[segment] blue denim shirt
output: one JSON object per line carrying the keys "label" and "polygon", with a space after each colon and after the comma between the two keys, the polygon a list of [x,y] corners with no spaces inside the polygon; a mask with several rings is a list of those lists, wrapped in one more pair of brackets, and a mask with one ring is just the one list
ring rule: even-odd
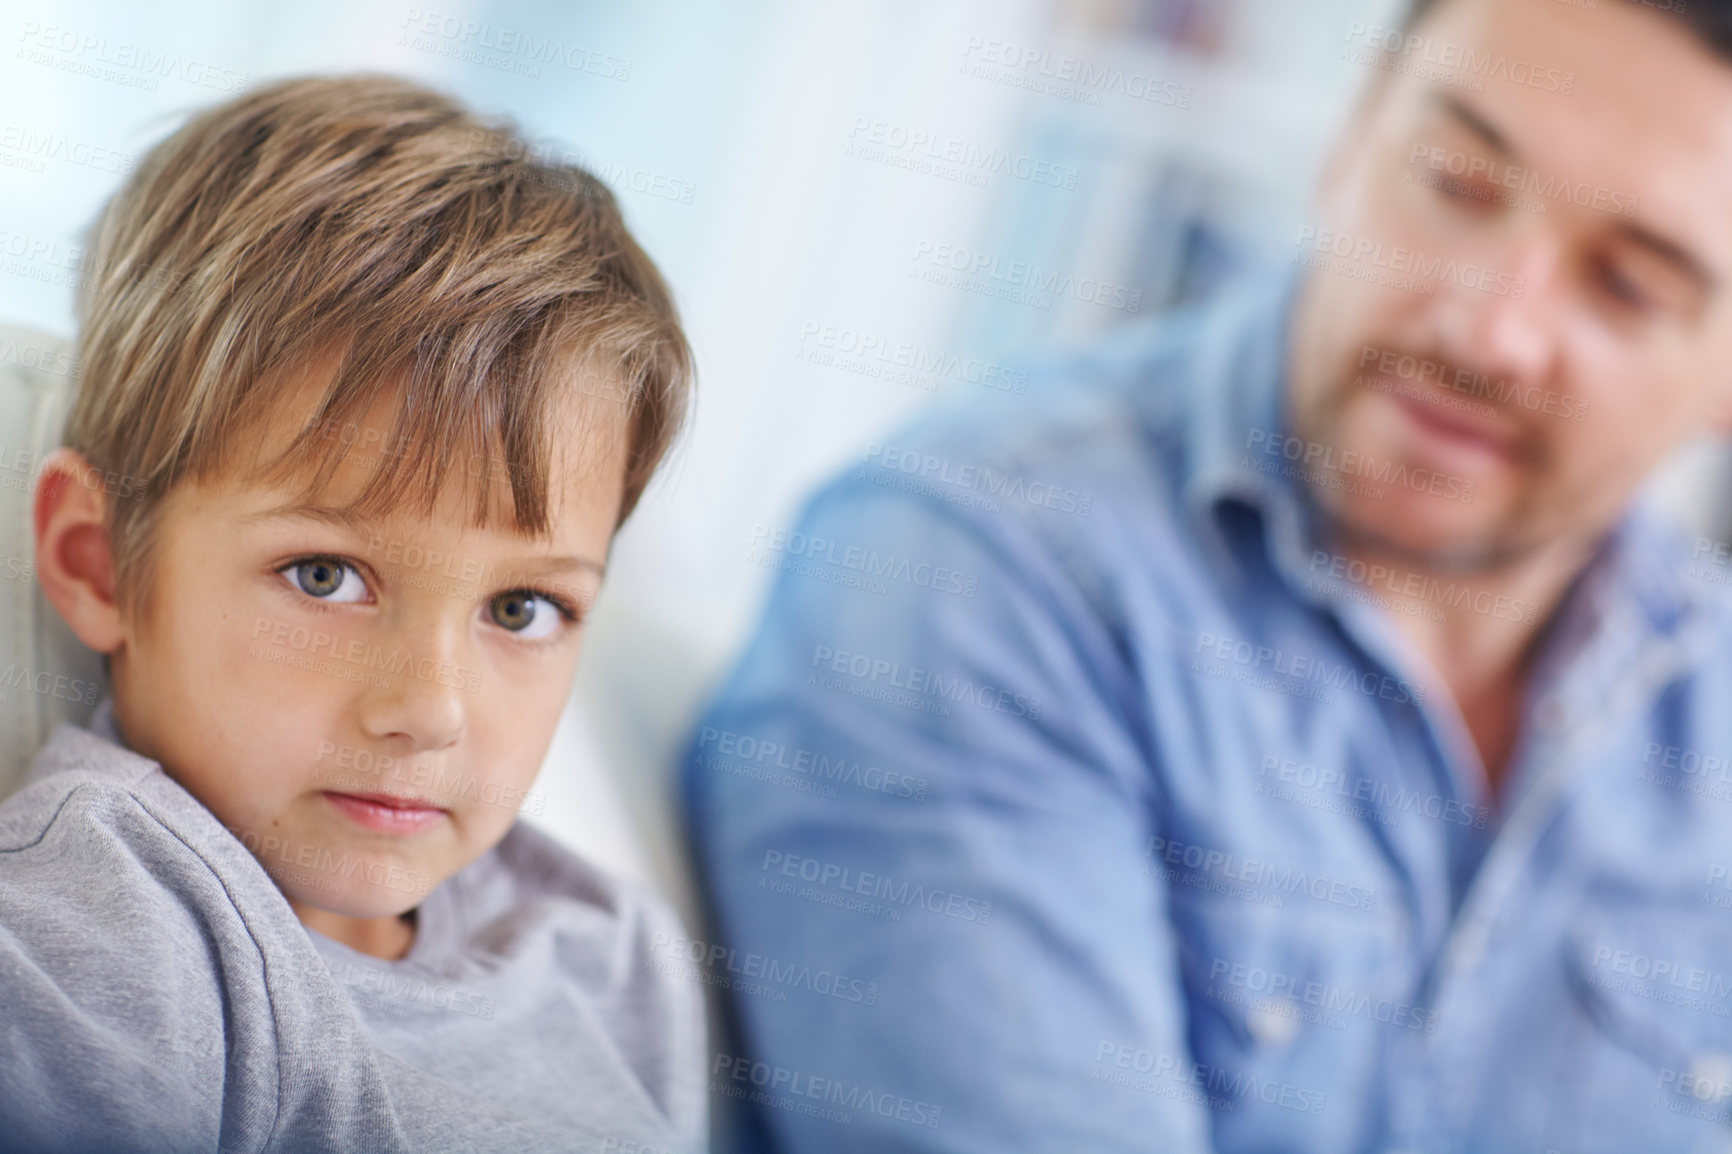
{"label": "blue denim shirt", "polygon": [[[1400,1151],[1620,1152],[1719,1149],[1732,1134],[1732,642],[1723,584],[1732,568],[1637,509],[1612,532],[1542,632],[1502,803],[1495,804],[1460,711],[1408,650],[1369,588],[1332,578],[1330,542],[1284,428],[1287,326],[1297,279],[1275,275],[1033,370],[1026,395],[979,393],[872,445],[789,525],[761,524],[743,544],[748,561],[778,570],[765,619],[691,740],[684,768],[689,815],[719,940],[678,945],[732,1001],[740,1042],[712,1063],[712,1089],[747,1110],[762,1148],[809,1154],[841,1152]],[[1513,607],[1446,588],[1426,593],[1445,611],[1507,614]]]}

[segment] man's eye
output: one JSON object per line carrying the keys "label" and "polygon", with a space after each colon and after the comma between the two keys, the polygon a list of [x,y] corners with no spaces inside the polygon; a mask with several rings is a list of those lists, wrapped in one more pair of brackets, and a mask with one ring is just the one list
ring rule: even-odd
{"label": "man's eye", "polygon": [[1599,266],[1599,281],[1606,292],[1621,304],[1637,310],[1645,310],[1651,303],[1647,295],[1632,278],[1628,277],[1616,265],[1609,261],[1600,261]]}
{"label": "man's eye", "polygon": [[494,622],[524,641],[535,641],[548,639],[555,635],[564,621],[574,620],[574,616],[556,601],[528,590],[515,590],[496,596],[490,603],[489,611]]}
{"label": "man's eye", "polygon": [[1480,186],[1472,185],[1448,176],[1443,176],[1436,186],[1440,195],[1453,204],[1472,210],[1488,212],[1501,207],[1490,191]]}
{"label": "man's eye", "polygon": [[[362,600],[365,594],[365,583],[354,569],[342,561],[327,557],[312,557],[290,563],[278,572],[292,575],[291,580],[300,591],[319,600],[337,602],[352,602]],[[338,596],[347,585],[349,589],[349,596]],[[345,580],[352,577],[352,582]]]}

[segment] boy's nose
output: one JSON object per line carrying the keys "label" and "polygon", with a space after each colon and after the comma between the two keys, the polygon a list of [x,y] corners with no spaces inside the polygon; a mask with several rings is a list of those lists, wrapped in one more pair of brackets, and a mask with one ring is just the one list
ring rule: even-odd
{"label": "boy's nose", "polygon": [[464,664],[460,646],[451,630],[422,631],[419,644],[384,643],[369,659],[362,705],[361,729],[370,737],[381,741],[396,738],[406,755],[442,749],[456,743],[463,735],[468,707],[480,688],[480,671]]}

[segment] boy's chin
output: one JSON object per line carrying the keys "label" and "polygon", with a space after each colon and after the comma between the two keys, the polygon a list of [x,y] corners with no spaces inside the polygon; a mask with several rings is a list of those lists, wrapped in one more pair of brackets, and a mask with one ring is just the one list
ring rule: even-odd
{"label": "boy's chin", "polygon": [[308,879],[292,869],[272,871],[272,879],[291,903],[345,918],[370,919],[398,917],[417,907],[442,878],[394,865],[380,864],[375,871],[380,877],[374,881]]}

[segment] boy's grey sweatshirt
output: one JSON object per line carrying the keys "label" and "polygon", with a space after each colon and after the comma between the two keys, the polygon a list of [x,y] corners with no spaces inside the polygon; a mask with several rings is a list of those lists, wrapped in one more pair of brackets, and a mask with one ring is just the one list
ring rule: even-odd
{"label": "boy's grey sweatshirt", "polygon": [[105,697],[87,730],[61,722],[33,762],[22,788],[0,805],[0,1151],[590,1151],[635,1154],[700,1150],[706,1123],[701,989],[657,958],[682,932],[672,913],[655,895],[599,872],[519,820],[497,846],[432,890],[418,908],[416,941],[403,960],[382,962],[304,928],[258,860],[156,762],[125,748]]}

